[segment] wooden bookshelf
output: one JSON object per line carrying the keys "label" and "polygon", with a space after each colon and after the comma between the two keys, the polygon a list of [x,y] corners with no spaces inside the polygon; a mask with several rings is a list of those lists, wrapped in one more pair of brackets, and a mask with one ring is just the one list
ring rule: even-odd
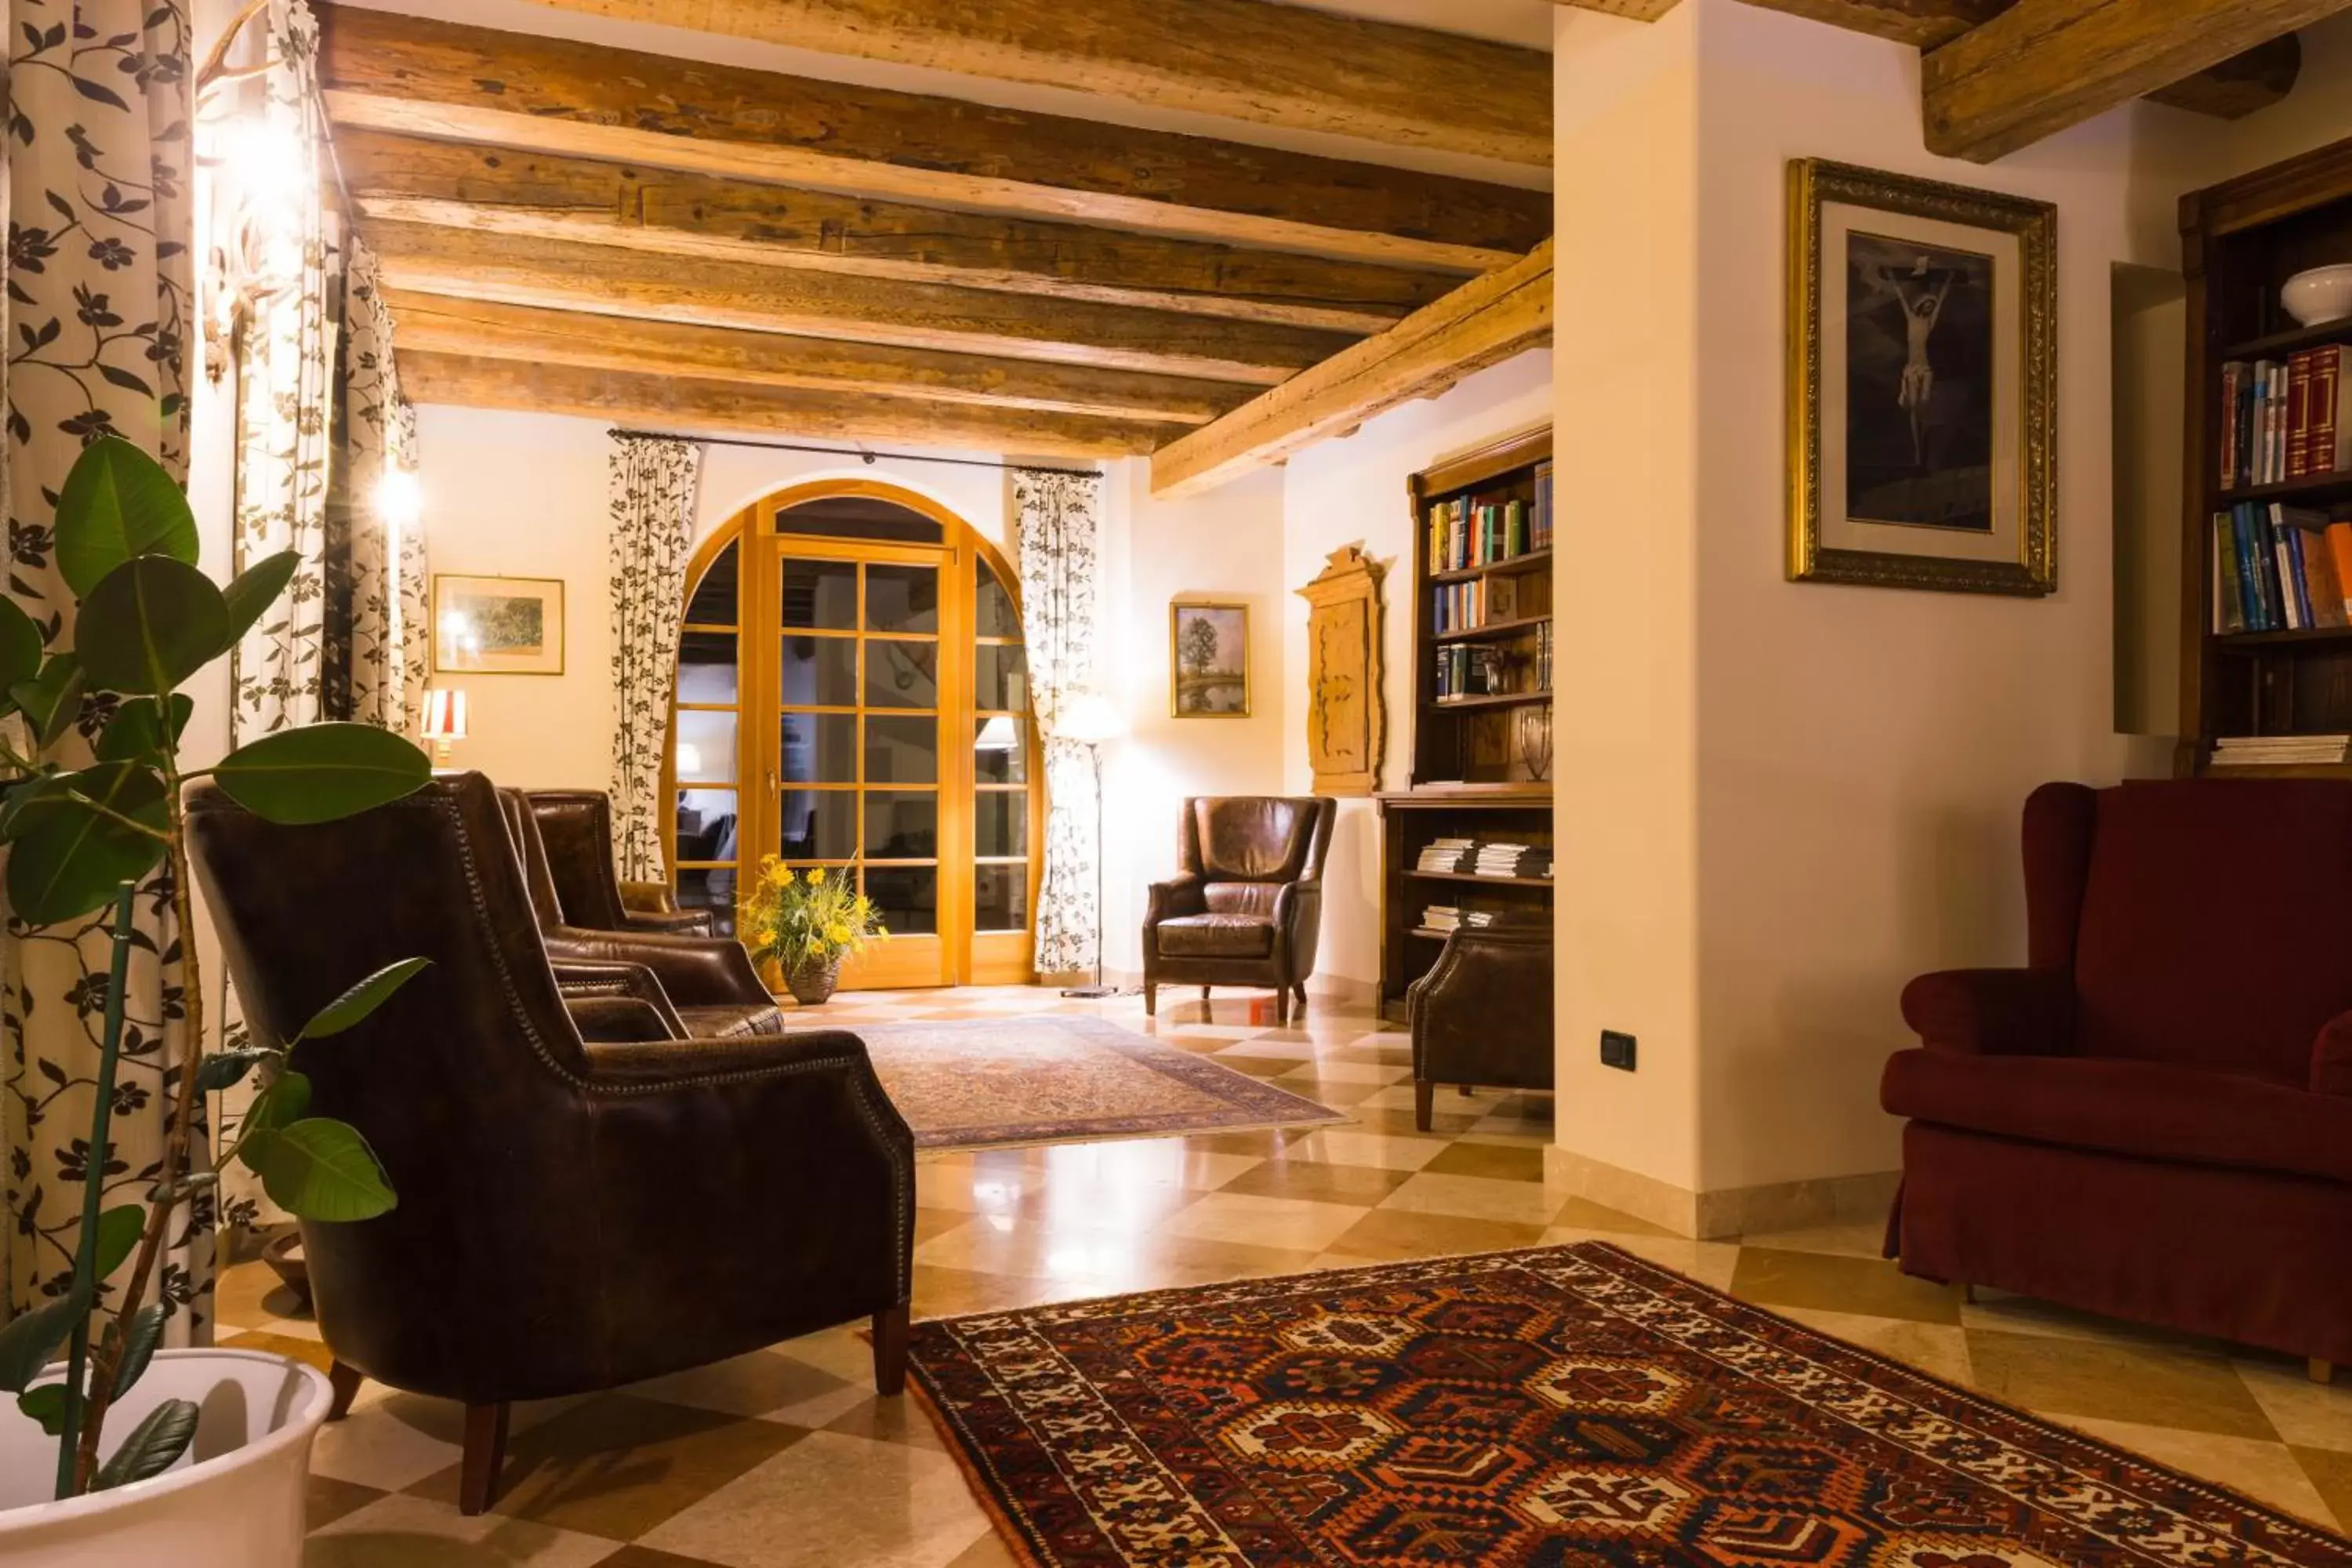
{"label": "wooden bookshelf", "polygon": [[2183,197],[2179,214],[2188,294],[2180,745],[2175,773],[2234,777],[2352,777],[2352,764],[2215,765],[2212,745],[2221,738],[2352,731],[2352,626],[2227,632],[2216,626],[2215,515],[2244,503],[2276,503],[2352,519],[2352,470],[2257,485],[2226,484],[2221,469],[2231,425],[2222,406],[2223,367],[2228,362],[2284,361],[2288,355],[2328,344],[2352,345],[2352,320],[2303,328],[2284,313],[2278,292],[2287,278],[2310,267],[2352,260],[2352,139]]}
{"label": "wooden bookshelf", "polygon": [[[1527,844],[1549,855],[1552,842],[1550,748],[1552,701],[1548,664],[1555,552],[1535,544],[1538,467],[1550,461],[1551,435],[1544,429],[1517,435],[1410,477],[1407,496],[1412,517],[1412,663],[1415,688],[1410,788],[1378,797],[1382,822],[1382,1007],[1391,1018],[1403,1017],[1406,989],[1436,962],[1450,933],[1422,923],[1430,906],[1449,904],[1515,924],[1551,924],[1553,883],[1547,878],[1420,871],[1421,851],[1440,837]],[[1523,549],[1457,566],[1431,554],[1432,515],[1457,501],[1502,509],[1519,501],[1527,519]],[[1474,621],[1441,621],[1439,595],[1447,589],[1501,582],[1508,587],[1488,591],[1487,606],[1507,596],[1511,609]],[[1468,689],[1447,690],[1441,661],[1479,660],[1481,681]],[[1549,1038],[1526,1042],[1529,1050],[1550,1051]]]}

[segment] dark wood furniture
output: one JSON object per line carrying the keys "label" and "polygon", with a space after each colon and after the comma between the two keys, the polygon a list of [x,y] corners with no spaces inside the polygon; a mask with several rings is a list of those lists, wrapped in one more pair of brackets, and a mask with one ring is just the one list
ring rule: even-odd
{"label": "dark wood furniture", "polygon": [[2352,343],[2352,320],[2300,329],[2280,306],[2280,286],[2298,270],[2332,262],[2352,262],[2352,138],[2183,197],[2180,211],[2188,316],[2182,584],[2181,737],[2174,771],[2179,774],[2352,776],[2352,763],[2215,767],[2212,742],[2223,737],[2352,733],[2352,626],[2230,633],[2214,630],[2215,515],[2243,502],[2278,503],[2352,517],[2352,469],[2252,487],[2222,484],[2223,366],[2231,361],[2281,360],[2309,347]]}
{"label": "dark wood furniture", "polygon": [[1291,1022],[1293,997],[1302,1016],[1317,952],[1321,906],[1322,874],[1336,818],[1337,802],[1328,796],[1187,798],[1180,829],[1180,867],[1176,877],[1151,884],[1141,937],[1146,1016],[1155,1016],[1157,989],[1163,984],[1198,984],[1205,1005],[1213,984],[1270,987],[1276,993],[1276,1023]]}
{"label": "dark wood furniture", "polygon": [[1548,926],[1518,925],[1458,929],[1448,938],[1435,964],[1408,989],[1416,1128],[1424,1132],[1432,1131],[1434,1090],[1441,1082],[1549,1091],[1555,1088],[1552,1023],[1551,932]]}

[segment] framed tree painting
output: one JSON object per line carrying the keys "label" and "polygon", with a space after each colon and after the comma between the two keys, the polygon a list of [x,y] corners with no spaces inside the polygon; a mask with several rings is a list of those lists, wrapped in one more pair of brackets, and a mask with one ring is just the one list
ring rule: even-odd
{"label": "framed tree painting", "polygon": [[1171,604],[1171,711],[1172,717],[1246,717],[1251,712],[1248,659],[1248,608],[1242,603],[1179,602]]}
{"label": "framed tree painting", "polygon": [[1790,495],[1788,574],[1794,580],[2028,595],[2055,589],[2055,207],[2049,204],[1813,159],[1790,163],[1789,391]]}
{"label": "framed tree painting", "polygon": [[564,668],[564,585],[562,580],[435,574],[432,586],[436,673],[502,673],[562,675]]}

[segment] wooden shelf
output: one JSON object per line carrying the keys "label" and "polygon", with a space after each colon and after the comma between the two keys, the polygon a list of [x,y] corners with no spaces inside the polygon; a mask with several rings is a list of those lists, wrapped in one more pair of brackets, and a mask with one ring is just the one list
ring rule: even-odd
{"label": "wooden shelf", "polygon": [[1552,616],[1545,615],[1487,623],[1479,626],[1433,634],[1433,641],[1442,644],[1459,643],[1503,639],[1549,623]]}
{"label": "wooden shelf", "polygon": [[1551,699],[1551,692],[1548,689],[1528,692],[1479,695],[1433,700],[1423,702],[1423,709],[1445,711],[1517,706],[1536,703],[1548,703]]}
{"label": "wooden shelf", "polygon": [[1549,889],[1554,886],[1554,879],[1486,875],[1472,873],[1427,871],[1415,868],[1406,871],[1407,876],[1420,879]]}
{"label": "wooden shelf", "polygon": [[1463,806],[1516,809],[1549,809],[1553,796],[1549,781],[1469,782],[1431,782],[1410,790],[1381,792],[1373,798],[1381,803],[1415,809],[1433,809]]}
{"label": "wooden shelf", "polygon": [[2352,778],[2352,763],[2306,763],[2278,764],[2238,764],[2208,763],[2200,770],[2200,776],[2234,779],[2279,778],[2308,778],[2344,779]]}
{"label": "wooden shelf", "polygon": [[2223,651],[2248,650],[2290,644],[2352,641],[2352,626],[2334,626],[2213,635],[2213,647]]}
{"label": "wooden shelf", "polygon": [[1527,552],[1495,562],[1465,568],[1428,574],[1424,581],[1430,584],[1446,584],[1470,581],[1488,576],[1518,574],[1549,568],[1553,551],[1546,548]]}
{"label": "wooden shelf", "polygon": [[2322,501],[2352,498],[2352,470],[2338,470],[2326,475],[2311,476],[2277,483],[2212,491],[2212,501],[2217,508],[2252,502],[2310,500]]}
{"label": "wooden shelf", "polygon": [[2294,353],[2305,348],[2337,342],[2352,344],[2352,318],[2346,318],[2315,326],[2277,332],[2226,346],[2220,351],[2219,361],[2252,360]]}

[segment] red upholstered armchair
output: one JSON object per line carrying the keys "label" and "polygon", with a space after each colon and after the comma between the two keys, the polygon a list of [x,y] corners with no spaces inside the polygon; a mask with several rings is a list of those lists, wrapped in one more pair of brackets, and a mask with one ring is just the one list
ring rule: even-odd
{"label": "red upholstered armchair", "polygon": [[2028,799],[2022,828],[2030,939],[2027,968],[1929,973],[1906,988],[1902,1011],[1923,1044],[1892,1057],[1882,1085],[1884,1109],[1906,1120],[1903,1185],[1889,1240],[1907,1274],[2003,1288],[2070,1305],[2306,1356],[2317,1378],[2352,1357],[2352,783],[2310,780],[2134,782],[2105,790],[2049,784]]}

